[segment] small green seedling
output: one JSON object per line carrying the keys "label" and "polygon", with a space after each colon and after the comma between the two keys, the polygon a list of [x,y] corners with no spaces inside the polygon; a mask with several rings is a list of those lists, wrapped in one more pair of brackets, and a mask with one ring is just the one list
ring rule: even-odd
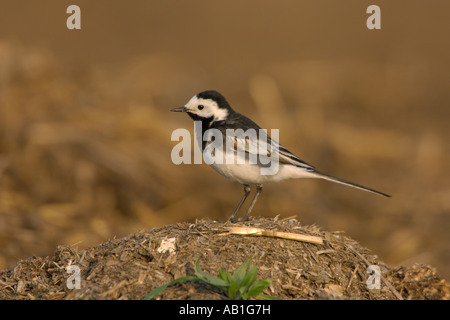
{"label": "small green seedling", "polygon": [[204,282],[220,289],[231,299],[236,299],[247,300],[251,298],[268,300],[275,299],[275,297],[262,294],[263,290],[269,287],[272,281],[271,279],[261,280],[256,280],[258,268],[253,264],[251,256],[231,274],[226,270],[219,270],[219,277],[209,275],[203,272],[199,264],[199,257],[198,257],[195,264],[195,276],[186,276],[175,279],[166,284],[155,289],[148,294],[142,299],[149,300],[153,299],[169,286],[184,281],[199,281]]}

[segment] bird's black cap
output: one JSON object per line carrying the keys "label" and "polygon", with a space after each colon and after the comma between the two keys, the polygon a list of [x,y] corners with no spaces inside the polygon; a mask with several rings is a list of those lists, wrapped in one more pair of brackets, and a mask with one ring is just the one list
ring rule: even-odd
{"label": "bird's black cap", "polygon": [[231,111],[231,107],[228,102],[223,95],[218,92],[214,90],[207,90],[197,94],[198,99],[199,98],[206,99],[210,99],[214,101],[218,104],[219,108],[230,109]]}

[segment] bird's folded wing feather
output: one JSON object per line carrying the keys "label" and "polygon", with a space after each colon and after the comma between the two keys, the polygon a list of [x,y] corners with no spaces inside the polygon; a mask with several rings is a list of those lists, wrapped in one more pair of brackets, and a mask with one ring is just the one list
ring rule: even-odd
{"label": "bird's folded wing feather", "polygon": [[[279,163],[288,164],[299,167],[309,170],[314,171],[314,167],[300,159],[288,150],[272,139],[267,135],[260,135],[257,139],[246,136],[233,136],[230,138],[234,140],[234,149],[238,151],[243,151],[247,154],[259,157],[269,157],[272,161],[275,160],[279,161]],[[228,136],[227,139],[230,139]]]}

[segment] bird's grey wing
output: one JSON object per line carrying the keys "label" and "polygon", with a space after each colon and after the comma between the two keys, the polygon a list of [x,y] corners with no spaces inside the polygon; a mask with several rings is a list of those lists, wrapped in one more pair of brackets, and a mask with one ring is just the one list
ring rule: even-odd
{"label": "bird's grey wing", "polygon": [[278,161],[279,163],[288,164],[303,168],[307,170],[314,171],[314,167],[310,165],[296,156],[277,142],[264,132],[260,131],[256,137],[246,132],[245,134],[232,136],[226,139],[233,139],[234,150],[245,152],[247,158],[255,157],[259,160],[266,159],[261,162],[266,163],[269,161]]}
{"label": "bird's grey wing", "polygon": [[308,170],[314,171],[314,166],[311,165],[302,160],[295,155],[291,152],[282,146],[280,144],[279,151],[280,157],[280,161],[281,163],[290,164],[295,166],[304,168]]}
{"label": "bird's grey wing", "polygon": [[311,165],[302,160],[295,155],[277,142],[271,139],[272,143],[271,144],[275,146],[271,147],[279,152],[278,153],[279,162],[284,164],[288,164],[303,168],[307,170],[314,171],[314,167]]}
{"label": "bird's grey wing", "polygon": [[[276,141],[274,140],[252,120],[240,114],[235,113],[233,117],[222,122],[226,124],[226,128],[235,130],[243,128],[247,128],[244,134],[238,134],[234,141],[236,149],[245,151],[248,155],[267,156],[273,159],[277,158],[280,163],[293,165],[307,170],[314,171],[314,167],[299,158],[282,146]],[[261,141],[266,141],[267,149],[266,153],[259,151]],[[257,139],[253,139],[244,135],[252,130],[256,131]],[[226,135],[223,125],[221,129],[222,134]],[[221,122],[217,122],[218,125]],[[265,148],[260,149],[264,150]]]}

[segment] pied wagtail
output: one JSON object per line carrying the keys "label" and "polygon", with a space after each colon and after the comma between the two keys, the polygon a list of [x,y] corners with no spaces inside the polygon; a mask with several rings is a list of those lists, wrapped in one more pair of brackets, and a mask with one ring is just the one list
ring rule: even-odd
{"label": "pied wagtail", "polygon": [[[240,150],[246,157],[245,164],[240,161],[216,163],[210,164],[215,170],[229,180],[241,183],[244,187],[244,195],[234,212],[228,220],[235,222],[235,217],[251,191],[250,186],[256,185],[256,193],[243,219],[247,220],[265,183],[277,182],[288,179],[307,178],[318,178],[323,179],[383,196],[390,197],[389,195],[361,185],[319,172],[312,166],[300,159],[267,135],[261,135],[260,127],[250,119],[234,111],[223,95],[213,90],[207,90],[200,93],[191,98],[185,106],[172,109],[173,112],[185,112],[195,121],[201,121],[202,129],[199,145],[202,149],[203,155],[213,139],[206,141],[204,136],[208,129],[215,129],[221,132],[224,140],[222,146],[232,145],[232,154],[237,155]],[[232,136],[233,143],[226,144],[227,134],[227,129],[241,129],[245,132],[250,129],[260,133],[257,142],[245,135],[242,140],[239,136]],[[250,155],[256,153],[262,159],[273,159],[277,161],[277,171],[273,174],[262,174],[261,169],[265,166],[262,161],[250,162]],[[265,137],[268,147],[266,152],[262,152],[257,148],[252,149],[249,145],[260,143],[259,139]],[[237,144],[236,139],[240,140]]]}

